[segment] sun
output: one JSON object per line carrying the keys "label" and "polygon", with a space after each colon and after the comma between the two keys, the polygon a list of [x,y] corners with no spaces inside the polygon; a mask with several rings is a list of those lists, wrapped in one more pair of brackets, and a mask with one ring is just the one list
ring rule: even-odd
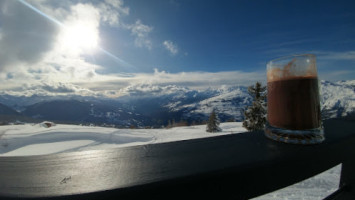
{"label": "sun", "polygon": [[65,26],[62,30],[59,38],[59,42],[63,49],[63,50],[81,54],[81,53],[85,53],[89,52],[93,50],[98,47],[99,36],[97,27],[94,26],[88,23],[82,23],[78,22],[76,23],[72,23]]}

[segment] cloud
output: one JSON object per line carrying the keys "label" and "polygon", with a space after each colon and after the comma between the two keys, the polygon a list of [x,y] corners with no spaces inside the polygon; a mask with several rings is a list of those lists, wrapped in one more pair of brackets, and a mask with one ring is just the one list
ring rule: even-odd
{"label": "cloud", "polygon": [[105,3],[102,3],[98,5],[99,10],[100,12],[101,20],[106,23],[107,23],[112,26],[115,26],[130,30],[132,35],[135,37],[134,44],[138,47],[144,47],[148,49],[152,49],[152,42],[150,38],[149,39],[149,34],[153,29],[153,27],[144,24],[138,19],[135,23],[131,24],[126,24],[121,22],[121,17],[129,15],[130,10],[129,7],[125,7],[123,1],[121,0],[105,0]]}
{"label": "cloud", "polygon": [[[138,19],[134,24],[128,25],[122,22],[123,16],[129,15],[129,8],[125,6],[122,0],[111,0],[87,2],[88,1],[54,1],[40,0],[42,1],[28,0],[23,2],[10,0],[0,1],[0,18],[1,22],[0,33],[0,71],[11,68],[16,67],[22,63],[32,65],[42,62],[44,58],[49,56],[46,54],[57,54],[61,56],[70,54],[72,60],[75,56],[80,59],[82,55],[87,53],[78,48],[74,50],[73,46],[73,42],[67,42],[71,48],[65,48],[63,40],[63,36],[71,34],[65,34],[65,30],[69,31],[79,25],[88,30],[87,33],[90,33],[90,37],[97,38],[92,42],[93,46],[99,43],[99,28],[104,25],[123,28],[125,31],[128,26],[130,31],[134,37],[136,46],[143,47],[152,48],[152,43],[148,36],[153,28],[143,24]],[[84,38],[89,35],[85,34]]]}
{"label": "cloud", "polygon": [[7,94],[17,96],[30,96],[34,95],[45,96],[65,96],[69,95],[92,96],[102,96],[102,94],[98,93],[71,83],[57,82],[49,81],[45,81],[41,80],[41,81],[29,83],[25,83],[19,84],[17,86],[10,89],[5,90],[1,90],[0,94]]}
{"label": "cloud", "polygon": [[173,42],[169,40],[165,40],[163,43],[164,47],[173,55],[176,55],[178,53],[178,49],[177,45],[173,43]]}
{"label": "cloud", "polygon": [[45,0],[27,0],[30,4],[35,6],[35,7],[59,21],[64,21],[69,14],[70,16],[70,7],[80,4],[87,5],[92,5],[100,14],[100,19],[103,24],[107,24],[111,26],[120,26],[121,24],[122,17],[129,15],[129,11],[130,11],[129,7],[124,6],[124,2],[122,0],[118,0],[92,1],[93,2],[76,0],[68,1],[54,1],[56,2]]}
{"label": "cloud", "polygon": [[203,89],[211,87],[216,89],[222,85],[251,85],[257,81],[261,81],[265,82],[266,79],[265,72],[253,72],[233,71],[211,72],[187,72],[173,73],[169,73],[162,71],[155,70],[154,74],[151,76],[147,76],[146,80],[154,84],[170,84],[175,85],[184,86],[196,89]]}
{"label": "cloud", "polygon": [[128,25],[126,25],[126,28],[130,30],[131,30],[131,34],[135,36],[135,45],[139,47],[145,47],[149,49],[149,50],[152,49],[152,42],[148,36],[149,34],[153,29],[153,27],[143,24],[142,23],[140,20],[137,20],[134,24]]}
{"label": "cloud", "polygon": [[[99,41],[100,30],[101,26],[109,26],[130,32],[134,39],[135,46],[151,49],[153,45],[149,35],[153,31],[153,27],[143,24],[141,20],[137,20],[132,24],[125,24],[122,19],[129,14],[130,10],[121,0],[89,1],[67,1],[27,0],[27,6],[19,1],[5,0],[0,2],[0,90],[17,95],[66,95],[70,94],[85,95],[118,95],[120,90],[133,84],[139,84],[145,82],[154,83],[159,76],[163,77],[164,72],[133,74],[126,76],[112,74],[108,75],[97,74],[97,70],[104,68],[87,61],[88,51],[80,48],[73,48],[73,41],[66,44],[66,31],[77,25],[84,24],[86,29],[90,29],[90,34]],[[32,9],[28,5],[33,5]]]}
{"label": "cloud", "polygon": [[[53,67],[49,68],[43,68],[38,71],[29,73],[25,70],[12,73],[13,78],[5,80],[8,74],[4,73],[0,73],[0,90],[9,93],[19,95],[31,95],[35,94],[40,95],[74,95],[118,97],[135,91],[144,93],[147,89],[155,94],[162,93],[168,93],[169,90],[174,91],[186,88],[201,90],[209,88],[219,88],[223,85],[230,86],[242,85],[247,86],[253,84],[257,81],[261,81],[265,83],[265,72],[251,72],[233,71],[211,72],[190,72],[170,73],[163,71],[156,70],[152,73],[116,74],[103,75],[94,73],[90,78],[90,70],[76,73],[72,73],[76,76],[69,75],[71,70],[75,70],[75,68],[71,68],[64,72]],[[78,77],[78,73],[83,75]]]}
{"label": "cloud", "polygon": [[346,51],[342,52],[326,51],[315,51],[311,53],[317,54],[320,59],[329,60],[342,60],[355,61],[355,51]]}
{"label": "cloud", "polygon": [[[110,26],[116,28],[120,28],[124,31],[130,31],[134,39],[134,45],[138,47],[143,47],[149,49],[153,46],[149,34],[153,29],[152,27],[144,24],[138,19],[132,24],[126,24],[122,21],[123,17],[129,15],[130,10],[129,7],[125,6],[122,0],[115,0],[95,1],[91,2],[85,1],[69,1],[27,0],[28,4],[10,0],[0,1],[0,71],[5,79],[22,77],[29,80],[36,79],[47,79],[51,76],[54,79],[63,78],[66,80],[80,78],[93,78],[96,74],[96,70],[103,67],[88,62],[87,56],[92,53],[92,49],[83,49],[81,45],[94,46],[99,45],[100,28],[103,26]],[[82,25],[85,29],[86,34],[79,38],[68,40],[71,34],[67,32],[78,25]],[[89,44],[84,42],[79,41],[89,36],[94,39]],[[104,48],[102,52],[107,52]],[[42,73],[33,73],[38,71]],[[109,51],[109,55],[113,55]],[[74,45],[79,42],[79,45]]]}
{"label": "cloud", "polygon": [[[165,90],[175,90],[175,86],[196,89],[216,88],[222,85],[250,85],[257,81],[265,80],[265,72],[247,72],[237,71],[215,72],[188,72],[172,73],[156,70],[152,73],[116,74],[100,74],[96,72],[103,67],[86,61],[84,49],[72,49],[64,45],[63,38],[65,34],[65,28],[78,23],[83,23],[91,30],[94,35],[98,36],[100,27],[104,25],[119,27],[126,31],[130,31],[135,40],[135,46],[152,49],[153,44],[148,35],[153,31],[153,27],[143,24],[141,20],[137,20],[132,24],[124,24],[121,17],[129,14],[129,8],[124,6],[122,1],[105,0],[105,2],[97,1],[90,3],[83,1],[79,3],[56,1],[29,1],[46,14],[50,14],[64,26],[59,25],[21,4],[16,1],[0,1],[0,18],[1,22],[0,37],[0,90],[13,94],[22,95],[62,95],[119,96],[128,92],[134,87],[139,87],[142,91],[148,89],[159,93],[159,87]],[[179,54],[178,46],[171,41],[167,40],[162,43],[172,55]]]}
{"label": "cloud", "polygon": [[14,67],[19,63],[23,62],[26,63],[34,63],[40,61],[46,52],[52,49],[54,44],[55,38],[59,30],[59,27],[43,17],[37,14],[34,14],[32,10],[29,9],[17,1],[6,0],[0,2],[1,35],[0,42],[0,71]]}
{"label": "cloud", "polygon": [[[140,73],[132,74],[129,76],[117,74],[115,75],[97,75],[94,79],[89,82],[81,81],[74,83],[81,87],[89,89],[93,91],[116,91],[116,95],[123,95],[129,93],[130,88],[141,88],[141,91],[148,88],[156,93],[160,91],[154,91],[154,86],[160,86],[156,89],[161,89],[161,87],[170,86],[189,87],[187,88],[202,90],[209,88],[218,88],[224,85],[231,86],[242,85],[247,86],[253,84],[257,81],[266,82],[266,76],[265,72],[250,72],[234,71],[212,72],[190,72],[170,73],[163,71],[156,70],[152,73]],[[152,87],[145,87],[148,85]]]}
{"label": "cloud", "polygon": [[[68,57],[66,63],[77,59],[82,60],[81,56],[83,52],[73,48],[73,43],[66,46],[62,39],[65,35],[65,31],[71,29],[71,25],[83,23],[86,28],[90,28],[90,33],[97,38],[99,34],[100,12],[93,4],[75,4],[70,6],[66,5],[62,8],[56,8],[47,1],[33,1],[34,6],[38,7],[39,12],[52,14],[56,18],[60,19],[60,22],[47,19],[45,16],[46,14],[41,15],[20,2],[16,1],[5,0],[0,2],[1,35],[0,42],[0,71],[4,71],[25,70],[19,68],[25,68],[32,69],[47,62],[53,63],[60,58]],[[56,66],[62,66],[62,63],[56,62]]]}
{"label": "cloud", "polygon": [[[203,90],[210,88],[219,88],[223,86],[248,86],[254,84],[257,80],[266,85],[266,76],[265,71],[248,72],[240,71],[202,72],[198,71],[192,72],[171,73],[155,69],[153,73],[112,74],[98,74],[90,70],[81,69],[81,71],[71,72],[71,70],[80,70],[75,68],[57,69],[53,66],[50,68],[35,68],[40,70],[29,73],[26,70],[13,72],[9,75],[8,73],[0,73],[0,90],[12,95],[48,95],[52,96],[57,95],[75,95],[103,97],[116,97],[129,94],[132,95],[137,95],[149,92],[158,95],[162,93],[166,94],[170,91],[177,91],[186,92],[190,89]],[[334,81],[341,80],[345,76],[349,76],[349,80],[355,75],[353,71],[349,70],[338,70],[325,72],[321,71],[319,74],[320,79]]]}
{"label": "cloud", "polygon": [[128,7],[124,7],[123,2],[124,1],[118,0],[105,0],[105,3],[100,3],[98,6],[100,12],[101,18],[102,21],[107,23],[112,26],[119,26],[121,25],[120,20],[122,16],[126,16],[129,15],[129,9]]}
{"label": "cloud", "polygon": [[[0,73],[2,89],[11,88],[15,85],[19,85],[27,83],[40,86],[43,85],[41,81],[60,81],[74,82],[81,79],[90,80],[96,76],[96,70],[103,67],[87,62],[85,55],[87,51],[73,45],[76,41],[66,40],[64,38],[70,36],[66,32],[77,25],[81,25],[85,26],[86,30],[90,29],[91,37],[98,38],[100,24],[105,23],[109,24],[120,21],[114,17],[119,18],[120,14],[112,15],[113,11],[128,14],[128,9],[122,6],[122,1],[113,1],[99,2],[99,6],[91,3],[69,3],[63,4],[62,1],[55,2],[51,1],[28,1],[34,6],[44,13],[51,14],[55,21],[51,20],[18,2],[19,1],[0,1],[0,17],[1,23],[0,36]],[[104,5],[112,11],[110,20],[101,14],[100,5]],[[82,36],[86,38],[87,34]]]}
{"label": "cloud", "polygon": [[322,80],[334,81],[345,80],[354,80],[355,75],[355,71],[353,70],[333,70],[331,71],[320,71],[319,74],[319,78]]}
{"label": "cloud", "polygon": [[134,84],[136,85],[131,85],[125,88],[120,90],[118,94],[126,94],[130,96],[140,97],[148,95],[149,96],[156,96],[163,95],[181,93],[179,94],[184,94],[191,91],[192,90],[188,88],[175,85],[165,85],[159,86],[161,85],[143,84]]}
{"label": "cloud", "polygon": [[[76,91],[76,89],[73,85],[66,83],[57,82],[57,83],[52,84],[46,83],[42,83],[44,84],[39,87],[42,88],[42,89],[51,93],[72,93]],[[37,86],[36,88],[38,88]]]}

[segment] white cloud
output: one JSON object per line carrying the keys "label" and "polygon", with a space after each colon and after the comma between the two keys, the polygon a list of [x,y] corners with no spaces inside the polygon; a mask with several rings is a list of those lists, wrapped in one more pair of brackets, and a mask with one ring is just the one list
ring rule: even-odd
{"label": "white cloud", "polygon": [[69,16],[70,12],[70,6],[74,5],[74,3],[73,2],[69,3],[66,1],[58,1],[54,4],[51,3],[54,3],[48,0],[27,0],[28,3],[44,13],[57,20],[61,21],[65,19],[68,14]]}
{"label": "white cloud", "polygon": [[[70,60],[81,59],[82,54],[93,53],[79,48],[74,48],[75,44],[93,46],[99,45],[99,28],[103,25],[107,25],[127,29],[127,26],[134,37],[136,46],[152,48],[152,43],[148,36],[153,28],[143,24],[138,19],[133,25],[127,25],[122,22],[122,17],[129,14],[129,8],[125,6],[122,0],[110,0],[89,2],[85,1],[62,1],[34,0],[27,0],[28,4],[22,3],[19,1],[5,0],[0,2],[0,18],[2,22],[0,32],[1,36],[0,41],[0,71],[10,68],[16,67],[22,64],[34,65],[42,62],[50,54],[57,54],[58,57],[70,56]],[[73,29],[77,29],[81,30],[80,36],[74,37],[69,40],[72,34],[65,34]],[[67,35],[66,39],[62,39]],[[81,26],[81,28],[76,27]],[[61,63],[56,64],[61,65]]]}
{"label": "white cloud", "polygon": [[346,60],[355,61],[355,51],[336,52],[333,51],[315,51],[311,53],[318,54],[320,59],[329,60]]}
{"label": "white cloud", "polygon": [[[184,86],[196,89],[205,89],[209,87],[219,87],[223,85],[248,85],[266,78],[264,72],[243,72],[239,71],[219,72],[189,72],[171,73],[156,70],[152,73],[138,73],[126,75],[116,74],[99,75],[96,71],[102,67],[88,62],[85,60],[86,49],[76,48],[65,46],[63,39],[65,32],[63,28],[16,1],[0,1],[0,16],[2,20],[0,46],[0,90],[10,93],[30,95],[35,94],[60,95],[74,94],[81,95],[121,95],[127,91],[127,87],[143,84],[165,86],[171,85]],[[107,0],[96,4],[88,3],[66,4],[61,1],[54,3],[50,1],[30,1],[47,14],[51,14],[66,27],[74,26],[79,23],[85,24],[90,30],[94,37],[99,37],[99,28],[103,24],[122,27],[127,30],[135,37],[135,46],[152,49],[152,42],[148,35],[152,32],[153,27],[144,24],[139,20],[129,25],[122,23],[121,17],[129,14],[129,8],[124,7],[122,1]],[[176,44],[167,40],[162,43],[173,55],[179,52]]]}
{"label": "white cloud", "polygon": [[[28,1],[43,12],[49,14],[58,20],[62,26],[48,19],[22,4],[17,1],[0,1],[0,17],[2,21],[0,45],[0,78],[1,89],[18,88],[23,84],[28,84],[37,85],[41,90],[41,86],[45,81],[64,82],[71,83],[82,79],[89,81],[97,75],[96,70],[102,67],[88,62],[87,62],[84,56],[88,51],[85,46],[80,46],[90,39],[95,43],[98,42],[100,24],[105,23],[111,24],[118,21],[121,14],[128,14],[129,10],[123,6],[122,1],[112,1],[100,2],[98,6],[91,3],[64,4],[60,1],[55,3],[52,1]],[[84,29],[77,38],[70,38],[71,34],[65,33],[76,28],[81,25]],[[102,5],[111,11],[102,16]],[[91,37],[76,45],[74,44],[89,36]],[[111,15],[110,19],[107,18],[109,13]],[[62,6],[59,8],[53,5]],[[118,13],[116,16],[114,12]]]}
{"label": "white cloud", "polygon": [[322,80],[334,81],[345,80],[354,80],[355,75],[355,71],[351,70],[333,70],[331,71],[324,71],[326,72],[320,71],[319,74],[319,78]]}
{"label": "white cloud", "polygon": [[12,68],[21,63],[35,63],[41,60],[45,53],[53,48],[54,42],[56,35],[60,28],[48,20],[34,12],[22,4],[17,1],[4,0],[6,1],[0,1],[1,36],[0,45],[0,71]]}
{"label": "white cloud", "polygon": [[[29,71],[23,67],[21,70],[11,72],[10,76],[5,73],[0,73],[0,90],[12,93],[16,91],[18,95],[22,93],[31,94],[38,94],[56,95],[70,94],[100,96],[118,96],[126,94],[130,91],[129,88],[136,88],[142,85],[142,89],[147,88],[154,88],[155,86],[164,87],[172,89],[176,86],[202,90],[209,88],[218,88],[224,85],[230,86],[243,85],[247,86],[259,81],[265,82],[265,72],[259,72],[226,71],[222,72],[189,72],[171,73],[156,70],[152,73],[118,74],[103,75],[97,74],[92,70],[84,69],[77,69],[73,67],[69,67],[56,69],[54,65],[50,67],[36,68],[37,71]],[[145,85],[149,85],[151,87],[143,87]]]}
{"label": "white cloud", "polygon": [[155,70],[154,73],[140,73],[132,74],[129,76],[117,74],[115,75],[98,75],[89,82],[81,81],[74,83],[81,87],[96,91],[110,91],[115,90],[117,95],[122,95],[128,92],[130,88],[139,85],[164,86],[174,85],[182,87],[187,87],[193,89],[199,89],[201,90],[209,88],[218,88],[224,85],[231,86],[242,85],[247,86],[253,84],[257,81],[265,83],[266,79],[265,72],[249,72],[235,71],[213,72],[191,72],[169,73],[168,72]]}
{"label": "white cloud", "polygon": [[100,14],[100,19],[102,23],[106,23],[112,26],[118,26],[122,25],[121,22],[121,18],[125,16],[129,15],[129,8],[125,6],[123,0],[111,0],[99,1],[95,4],[94,2],[82,1],[56,1],[54,4],[53,1],[45,0],[26,0],[32,5],[33,5],[43,12],[60,21],[66,20],[67,15],[70,15],[70,6],[74,6],[79,4],[90,5],[94,6]]}
{"label": "white cloud", "polygon": [[169,40],[165,40],[163,43],[164,47],[173,55],[176,55],[178,53],[178,49],[177,45],[173,43],[173,42]]}
{"label": "white cloud", "polygon": [[98,6],[100,12],[101,18],[102,21],[106,22],[110,25],[113,26],[117,26],[121,25],[120,20],[122,16],[130,15],[129,14],[129,8],[123,6],[123,1],[119,0],[105,0],[105,3],[100,3]]}
{"label": "white cloud", "polygon": [[[49,79],[76,80],[81,78],[92,79],[97,75],[96,70],[103,67],[86,62],[86,56],[96,50],[93,47],[100,44],[99,36],[101,25],[108,25],[130,31],[134,39],[134,44],[139,47],[152,48],[152,42],[149,37],[149,33],[154,29],[152,27],[144,24],[139,20],[132,24],[124,24],[122,21],[123,16],[129,15],[129,8],[125,6],[122,0],[110,0],[89,2],[87,1],[62,1],[34,0],[27,0],[28,4],[35,6],[30,8],[18,1],[6,0],[0,2],[0,18],[2,22],[0,32],[0,68],[1,76],[7,79],[12,76],[16,78],[20,77],[25,80]],[[81,30],[77,37],[72,37],[73,34],[67,32],[74,29]],[[46,19],[47,14],[51,20]]]}
{"label": "white cloud", "polygon": [[132,31],[130,33],[136,37],[135,41],[135,45],[139,47],[145,47],[149,49],[149,50],[152,49],[152,43],[149,37],[148,38],[149,33],[153,30],[153,27],[144,24],[139,20],[137,20],[134,24],[128,25],[126,25],[126,28]]}
{"label": "white cloud", "polygon": [[354,66],[355,62],[355,51],[312,51],[311,53],[315,54],[317,57],[317,63],[318,71],[320,79],[325,80],[333,81],[346,80],[353,80],[355,76]]}
{"label": "white cloud", "polygon": [[117,94],[128,94],[131,96],[141,97],[146,95],[151,96],[157,95],[155,96],[170,94],[174,93],[178,93],[183,94],[192,91],[188,88],[175,85],[163,85],[141,84],[134,84],[136,85],[131,85],[125,88],[120,90]]}
{"label": "white cloud", "polygon": [[[118,94],[121,89],[133,84],[145,82],[156,82],[165,72],[157,72],[153,74],[132,74],[128,76],[114,75],[101,75],[96,72],[103,67],[87,62],[85,57],[88,53],[88,49],[80,44],[74,45],[89,35],[95,45],[99,45],[100,28],[104,25],[112,26],[126,31],[129,30],[134,38],[134,44],[139,47],[152,49],[152,42],[148,35],[152,32],[153,27],[143,24],[140,19],[131,24],[124,24],[121,17],[129,15],[129,8],[124,5],[122,0],[110,0],[89,2],[85,1],[60,1],[56,2],[44,0],[39,1],[31,0],[26,1],[39,10],[36,11],[17,1],[5,0],[0,2],[0,18],[2,22],[0,32],[0,90],[15,94],[21,94],[29,95],[36,94],[59,95],[71,94],[86,95],[101,95]],[[73,38],[65,32],[81,25],[84,27],[80,37]],[[49,16],[51,20],[46,19],[45,15]]]}
{"label": "white cloud", "polygon": [[1,94],[7,94],[17,96],[30,96],[34,95],[53,96],[79,95],[84,96],[102,96],[102,94],[83,88],[73,84],[58,82],[43,82],[40,84],[23,84],[11,90],[3,90],[2,89]]}

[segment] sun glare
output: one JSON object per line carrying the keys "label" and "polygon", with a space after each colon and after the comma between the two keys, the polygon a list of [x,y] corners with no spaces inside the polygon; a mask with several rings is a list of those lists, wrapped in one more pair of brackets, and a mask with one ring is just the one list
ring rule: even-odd
{"label": "sun glare", "polygon": [[98,45],[98,40],[99,40],[97,28],[94,26],[90,26],[90,24],[77,23],[66,26],[64,27],[62,31],[59,41],[62,47],[63,47],[67,50],[72,51],[78,53],[85,53],[85,52],[94,50]]}

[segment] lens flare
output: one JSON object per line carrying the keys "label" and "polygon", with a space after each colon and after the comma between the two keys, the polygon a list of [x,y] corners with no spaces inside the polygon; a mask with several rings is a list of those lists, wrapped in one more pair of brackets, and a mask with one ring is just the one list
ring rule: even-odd
{"label": "lens flare", "polygon": [[97,34],[91,30],[89,30],[93,27],[87,27],[83,25],[78,24],[71,26],[67,26],[65,25],[61,22],[53,17],[48,15],[29,3],[24,0],[18,0],[18,1],[38,14],[42,16],[64,29],[63,34],[64,40],[63,38],[64,45],[69,44],[67,45],[71,44],[75,47],[79,48],[90,49],[96,48],[103,53],[113,59],[123,67],[130,68],[135,68],[132,65],[115,55],[110,52],[99,46],[98,45],[98,39],[99,41],[98,34]]}

